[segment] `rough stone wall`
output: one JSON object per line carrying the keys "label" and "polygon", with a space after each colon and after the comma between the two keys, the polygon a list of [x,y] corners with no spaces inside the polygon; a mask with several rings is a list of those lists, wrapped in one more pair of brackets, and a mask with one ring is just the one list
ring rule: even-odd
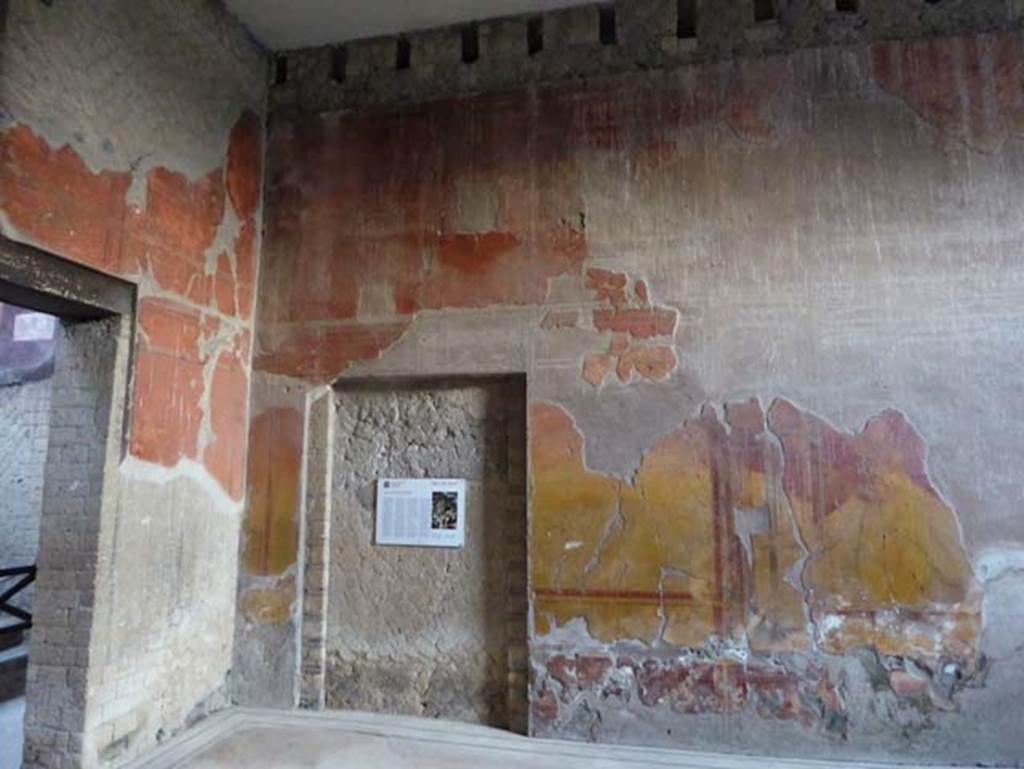
{"label": "rough stone wall", "polygon": [[[521,381],[496,381],[347,386],[339,390],[335,436],[326,652],[326,706],[465,720],[507,727],[525,714],[524,660],[526,619],[525,438],[525,399]],[[466,545],[460,549],[374,546],[375,483],[379,477],[447,477],[467,479]]]}
{"label": "rough stone wall", "polygon": [[[0,544],[0,567],[27,566],[35,563],[38,550],[39,524],[43,485],[43,473],[46,461],[51,399],[51,379],[0,387],[0,531],[4,532]],[[15,597],[14,604],[27,609],[31,606],[32,587]]]}
{"label": "rough stone wall", "polygon": [[100,704],[85,723],[83,765],[124,760],[176,732],[191,718],[224,701],[225,682],[231,668],[239,536],[245,473],[251,330],[261,218],[262,138],[266,64],[263,53],[217,4],[204,0],[139,2],[51,3],[17,0],[6,3],[0,51],[0,228],[4,236],[39,246],[63,257],[138,284],[127,442],[118,473],[116,536],[98,556],[97,593],[109,601],[110,612],[91,618],[104,651],[89,658],[102,685],[90,689],[90,698]]}
{"label": "rough stone wall", "polygon": [[1022,760],[1015,694],[1024,676],[1019,640],[1024,553],[1019,472],[1022,362],[1020,168],[1024,162],[1024,40],[1017,31],[825,48],[745,60],[540,85],[405,106],[318,114],[285,109],[272,115],[268,147],[268,214],[255,367],[265,376],[313,386],[338,378],[526,372],[529,387],[531,732],[541,735],[831,757],[1013,763]]}

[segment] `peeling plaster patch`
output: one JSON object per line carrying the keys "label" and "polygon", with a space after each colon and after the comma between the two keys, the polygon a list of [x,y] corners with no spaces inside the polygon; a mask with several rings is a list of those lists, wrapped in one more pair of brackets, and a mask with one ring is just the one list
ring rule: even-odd
{"label": "peeling plaster patch", "polygon": [[1024,654],[1024,548],[990,548],[981,552],[975,559],[975,569],[979,579],[984,582],[984,595],[982,605],[983,628],[980,645],[981,651],[996,662],[1004,662],[1013,657]]}

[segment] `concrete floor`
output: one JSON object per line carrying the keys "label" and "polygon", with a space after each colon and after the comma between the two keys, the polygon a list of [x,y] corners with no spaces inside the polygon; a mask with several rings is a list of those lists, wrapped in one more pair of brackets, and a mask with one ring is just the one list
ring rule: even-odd
{"label": "concrete floor", "polygon": [[[155,753],[132,765],[132,769],[357,769],[633,769],[677,768],[699,769],[836,769],[836,762],[797,761],[588,744],[530,739],[487,728],[447,722],[359,713],[322,714],[244,710],[235,709],[208,719],[164,746]],[[850,769],[878,769],[887,765],[861,763],[844,765]]]}
{"label": "concrete floor", "polygon": [[22,728],[25,705],[24,697],[0,702],[0,769],[18,769],[21,765],[22,741]]}

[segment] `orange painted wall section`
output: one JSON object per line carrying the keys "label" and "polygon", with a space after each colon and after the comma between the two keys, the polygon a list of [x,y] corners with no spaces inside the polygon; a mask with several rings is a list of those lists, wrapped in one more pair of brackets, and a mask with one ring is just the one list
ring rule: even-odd
{"label": "orange painted wall section", "polygon": [[250,487],[244,535],[244,564],[247,574],[259,576],[278,576],[296,563],[297,557],[303,442],[303,417],[297,410],[289,408],[272,408],[254,417],[250,433],[249,469]]}
{"label": "orange painted wall section", "polygon": [[[262,126],[257,115],[245,111],[232,130],[224,164],[195,179],[165,167],[152,167],[145,176],[145,203],[141,207],[128,202],[131,172],[91,171],[71,147],[51,147],[28,126],[16,124],[0,133],[0,208],[14,230],[10,234],[76,262],[140,283],[130,450],[137,458],[170,467],[182,459],[200,461],[232,498],[242,499],[245,462],[252,310],[254,303],[262,156]],[[229,214],[238,222],[234,237],[215,253],[217,237]]]}

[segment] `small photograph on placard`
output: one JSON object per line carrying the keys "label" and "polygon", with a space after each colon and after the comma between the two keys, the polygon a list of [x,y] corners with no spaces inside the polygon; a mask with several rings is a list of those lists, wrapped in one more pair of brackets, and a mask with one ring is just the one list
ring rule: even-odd
{"label": "small photograph on placard", "polygon": [[431,528],[435,530],[453,530],[457,529],[458,519],[457,492],[449,492],[433,491],[432,499]]}

